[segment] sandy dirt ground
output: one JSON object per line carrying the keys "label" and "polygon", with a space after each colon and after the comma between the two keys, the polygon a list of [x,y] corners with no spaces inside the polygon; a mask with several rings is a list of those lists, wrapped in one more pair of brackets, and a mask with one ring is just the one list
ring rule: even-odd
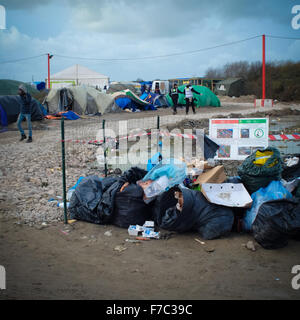
{"label": "sandy dirt ground", "polygon": [[[48,203],[48,198],[61,195],[61,173],[59,135],[59,123],[54,120],[43,124],[34,123],[34,142],[30,144],[18,142],[19,136],[12,124],[9,131],[0,134],[0,265],[5,266],[7,279],[6,290],[0,290],[0,299],[194,299],[300,299],[300,290],[294,290],[290,284],[294,275],[291,272],[293,265],[300,265],[300,242],[290,240],[287,247],[276,250],[265,250],[256,243],[250,234],[231,233],[228,237],[199,243],[194,238],[202,240],[197,233],[172,234],[169,239],[154,240],[137,243],[126,242],[129,237],[126,229],[121,229],[111,225],[103,226],[80,222],[65,226],[62,221],[62,210]],[[67,149],[67,187],[72,187],[80,175],[100,174],[91,164],[95,157],[92,147],[86,145]],[[213,116],[220,114],[226,117],[231,113],[242,113],[250,110],[248,106],[227,106],[217,109],[202,108]],[[155,116],[156,112],[134,114],[124,113],[105,115],[106,120],[128,119],[135,117]],[[72,127],[86,127],[90,124],[97,123],[101,119],[83,119],[66,125]],[[244,246],[249,240],[254,242],[257,251],[250,251]],[[171,114],[171,110],[159,110],[160,115]],[[114,250],[119,245],[127,249],[121,252]],[[284,105],[281,114],[283,115],[288,107]],[[106,231],[111,231],[111,236],[104,235]]]}

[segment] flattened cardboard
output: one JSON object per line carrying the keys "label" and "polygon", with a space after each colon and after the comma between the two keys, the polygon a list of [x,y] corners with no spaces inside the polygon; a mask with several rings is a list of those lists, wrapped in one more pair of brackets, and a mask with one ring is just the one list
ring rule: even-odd
{"label": "flattened cardboard", "polygon": [[198,184],[202,185],[204,183],[223,183],[227,178],[224,171],[224,166],[220,165],[219,165],[205,172],[198,177],[194,184]]}
{"label": "flattened cardboard", "polygon": [[210,202],[219,205],[230,207],[243,207],[247,208],[251,207],[253,201],[251,197],[246,189],[242,183],[236,184],[230,183],[216,184],[210,183],[206,183],[201,185],[201,190],[206,199]]}

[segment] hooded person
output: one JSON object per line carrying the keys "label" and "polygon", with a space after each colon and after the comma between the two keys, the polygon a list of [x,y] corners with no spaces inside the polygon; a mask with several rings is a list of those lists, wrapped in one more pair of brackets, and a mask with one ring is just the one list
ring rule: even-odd
{"label": "hooded person", "polygon": [[32,133],[31,114],[32,110],[31,108],[31,104],[32,100],[31,95],[27,92],[27,88],[22,84],[19,86],[18,93],[19,94],[21,101],[21,107],[19,116],[17,121],[17,125],[19,130],[21,134],[21,138],[20,141],[22,141],[27,138],[21,124],[24,119],[28,120],[27,121],[28,129],[28,138],[26,142],[28,143],[32,142]]}

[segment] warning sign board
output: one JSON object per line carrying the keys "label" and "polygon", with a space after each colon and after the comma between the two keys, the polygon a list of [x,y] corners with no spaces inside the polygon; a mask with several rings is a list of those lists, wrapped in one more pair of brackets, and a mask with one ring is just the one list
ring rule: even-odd
{"label": "warning sign board", "polygon": [[215,159],[230,160],[243,160],[258,149],[265,148],[268,146],[268,135],[269,123],[268,118],[245,118],[241,119],[210,119],[209,130],[209,137],[220,146]]}

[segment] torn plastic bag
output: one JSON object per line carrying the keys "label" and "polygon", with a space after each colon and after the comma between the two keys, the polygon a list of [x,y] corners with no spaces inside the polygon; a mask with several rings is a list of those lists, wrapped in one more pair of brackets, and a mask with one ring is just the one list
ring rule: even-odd
{"label": "torn plastic bag", "polygon": [[246,188],[249,192],[251,194],[261,188],[267,187],[271,181],[277,180],[281,180],[282,162],[279,150],[272,147],[270,147],[263,150],[258,150],[249,156],[245,159],[241,166],[238,167],[238,174]]}
{"label": "torn plastic bag", "polygon": [[[282,176],[284,180],[289,181],[293,180],[299,177],[300,177],[300,159],[297,164],[290,166],[284,165],[283,172],[282,171]],[[296,154],[295,157],[296,158],[300,158],[300,154]]]}
{"label": "torn plastic bag", "polygon": [[247,231],[251,231],[253,223],[256,217],[260,207],[263,203],[274,200],[287,199],[292,199],[292,194],[286,189],[285,189],[281,181],[273,181],[265,188],[261,188],[257,191],[251,195],[253,202],[252,207],[246,211],[246,215],[243,220],[243,228]]}
{"label": "torn plastic bag", "polygon": [[143,225],[145,221],[150,220],[152,215],[151,208],[145,203],[143,199],[144,193],[143,189],[138,185],[134,184],[130,184],[121,192],[117,192],[115,196],[115,207],[113,217],[113,224],[123,228],[127,228],[131,225]]}
{"label": "torn plastic bag", "polygon": [[266,249],[274,249],[286,246],[290,237],[296,237],[300,235],[300,202],[294,199],[289,200],[286,199],[282,200],[277,200],[263,203],[259,209],[255,220],[252,226],[254,238],[260,245]]}
{"label": "torn plastic bag", "polygon": [[181,212],[175,207],[167,209],[161,218],[161,222],[160,227],[169,231],[184,232],[195,230],[197,230],[204,239],[214,239],[222,236],[230,232],[233,225],[234,217],[231,208],[224,207],[209,203],[200,192],[181,187],[180,187],[183,197],[183,208]]}
{"label": "torn plastic bag", "polygon": [[[163,183],[161,186],[160,192],[156,187],[155,196],[165,191],[174,186],[182,183],[185,179],[187,175],[187,167],[185,163],[176,159],[163,159],[153,168],[147,173],[143,179],[144,182],[150,180],[154,181],[160,178],[164,177],[164,182],[166,182],[167,180],[167,184]],[[151,188],[151,184],[150,186],[147,188]]]}

